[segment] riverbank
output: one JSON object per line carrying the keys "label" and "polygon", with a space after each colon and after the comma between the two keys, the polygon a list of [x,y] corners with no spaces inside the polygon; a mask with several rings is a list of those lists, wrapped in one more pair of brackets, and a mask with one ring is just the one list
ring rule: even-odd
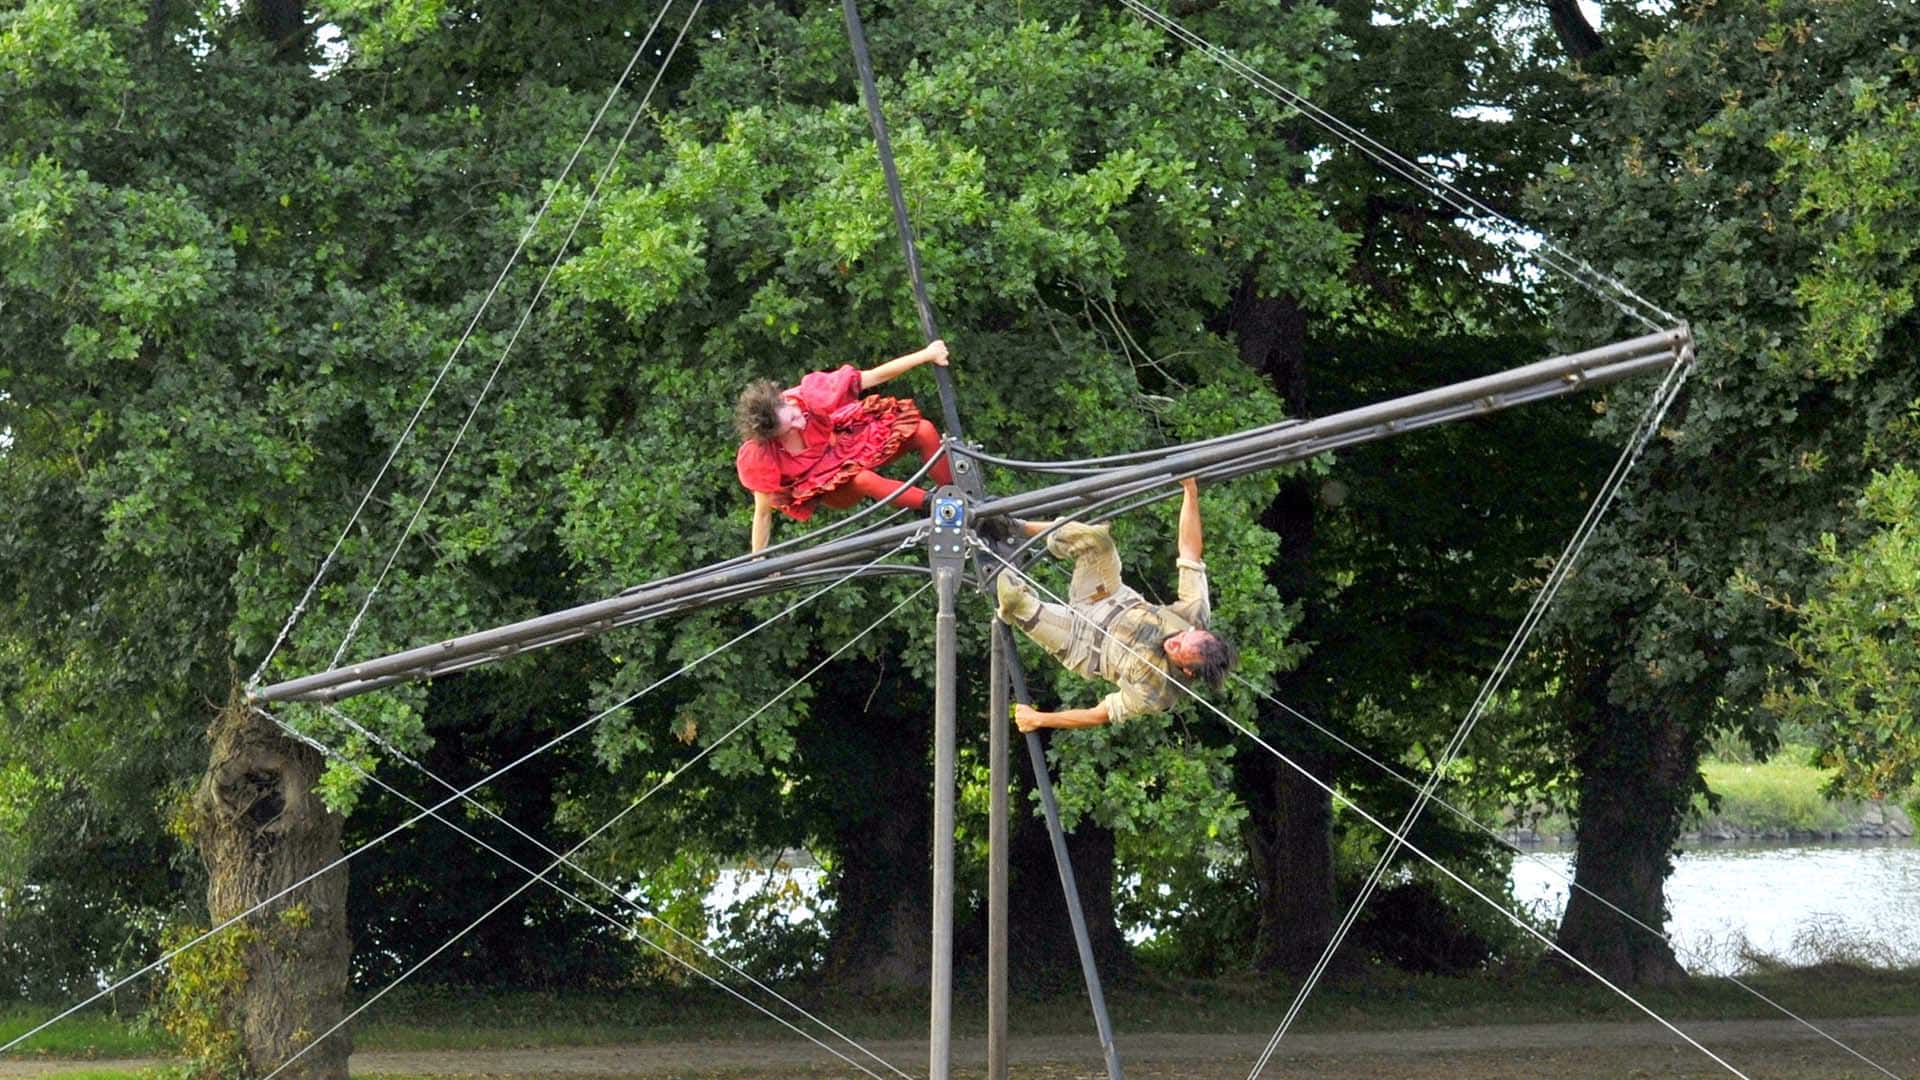
{"label": "riverbank", "polygon": [[[1681,846],[1712,842],[1911,841],[1916,835],[1913,792],[1900,799],[1873,801],[1829,799],[1822,793],[1831,773],[1802,763],[1784,754],[1766,762],[1708,761],[1701,768],[1713,798],[1696,798],[1692,817],[1680,840]],[[1573,826],[1565,813],[1514,813],[1516,824],[1504,832],[1509,841],[1522,846],[1561,846],[1573,843]]]}
{"label": "riverbank", "polygon": [[[726,1040],[780,1040],[794,1035],[780,1023],[710,988],[671,987],[620,994],[501,994],[404,987],[380,1001],[355,1028],[355,1047],[368,1052],[473,1051]],[[1303,1034],[1635,1020],[1645,1014],[1595,982],[1532,968],[1526,971],[1447,978],[1378,971],[1332,978],[1316,991],[1296,1026]],[[1696,977],[1676,986],[1636,990],[1636,997],[1663,1016],[1690,1021],[1765,1020],[1780,1016],[1755,991],[1805,1017],[1920,1017],[1920,968],[1889,970],[1831,964],[1752,975],[1740,984],[1725,978]],[[1245,976],[1206,980],[1150,978],[1111,979],[1107,997],[1117,1031],[1222,1035],[1270,1034],[1297,989],[1293,980]],[[167,1044],[137,1018],[89,1012],[63,1022],[0,1061],[36,1057],[83,1060],[165,1056]],[[858,997],[818,988],[780,986],[791,1001],[859,1040],[899,1040],[925,1036],[924,993]],[[1025,1038],[1075,1037],[1084,1034],[1089,1020],[1083,996],[1072,985],[1051,996],[1015,995],[1012,1030]],[[972,1033],[984,1028],[984,988],[974,979],[956,986],[955,1030]],[[54,1011],[12,1007],[0,1012],[0,1042],[6,1042]]]}

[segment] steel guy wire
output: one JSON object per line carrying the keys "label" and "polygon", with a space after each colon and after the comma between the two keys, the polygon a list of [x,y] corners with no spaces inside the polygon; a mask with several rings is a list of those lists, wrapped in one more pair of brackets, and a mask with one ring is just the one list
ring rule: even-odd
{"label": "steel guy wire", "polygon": [[[1622,298],[1628,299],[1671,323],[1677,319],[1618,280],[1565,250],[1539,230],[1527,228],[1378,141],[1357,128],[1250,66],[1227,50],[1216,45],[1141,0],[1121,0],[1129,8],[1181,40],[1200,49],[1207,56],[1261,90],[1295,108],[1319,126],[1362,151],[1377,162],[1471,217],[1483,215],[1498,220],[1513,230],[1533,236],[1552,257],[1534,253],[1547,267],[1557,270],[1614,305],[1620,312],[1657,330],[1661,328],[1643,312],[1627,307]],[[1614,294],[1605,292],[1595,282],[1604,283]]]}
{"label": "steel guy wire", "polygon": [[648,47],[654,33],[675,0],[665,0],[649,28],[566,164],[552,184],[533,218],[522,232],[515,247],[379,469],[277,637],[249,680],[248,689],[257,686],[263,673],[304,612],[349,535],[452,366],[547,212],[565,179],[584,151],[603,118]]}
{"label": "steel guy wire", "polygon": [[[617,930],[627,933],[675,964],[742,1001],[870,1076],[877,1075],[799,1028],[764,1005],[748,997],[641,932],[636,924],[624,923],[594,903],[542,875],[441,814],[429,811],[424,805],[354,762],[351,758],[256,707],[254,711],[276,725],[289,736],[308,745],[429,816],[515,868],[532,875]],[[603,881],[567,859],[565,864],[586,876],[644,917],[681,938],[765,991],[901,1077],[907,1075],[865,1047],[805,1011],[720,956],[713,949],[687,935],[623,895]],[[473,804],[523,837],[527,835],[481,804]],[[551,855],[559,854],[535,840],[540,849]]]}
{"label": "steel guy wire", "polygon": [[[691,570],[627,588],[621,592],[622,596],[763,559],[783,550],[816,541],[880,510],[927,474],[935,462],[948,454],[948,446],[944,441],[941,448],[892,491],[882,499],[876,499],[853,513],[822,527],[761,549],[729,558]],[[889,522],[910,511],[902,506],[883,518],[840,539],[846,540],[877,532]]]}
{"label": "steel guy wire", "polygon": [[[535,884],[543,882],[617,926],[623,926],[597,907],[574,894],[556,882],[548,880],[546,876],[563,865],[572,868],[645,917],[652,920],[706,953],[714,959],[813,1022],[902,1077],[904,1073],[834,1028],[740,969],[724,960],[703,944],[694,940],[653,915],[635,902],[621,895],[617,889],[577,864],[572,857],[687,771],[692,766],[726,742],[769,708],[809,680],[816,674],[931,587],[929,582],[915,590],[888,611],[851,637],[839,647],[761,705],[697,754],[673,769],[661,780],[599,827],[595,829],[564,853],[559,853],[512,824],[495,812],[474,800],[468,795],[395,748],[388,741],[353,721],[339,710],[326,707],[329,712],[348,723],[350,727],[453,792],[453,799],[463,800],[479,808],[489,816],[532,843],[555,860],[543,870],[535,871],[438,815],[437,808],[427,808],[383,782],[375,781],[401,798],[454,828],[469,839],[533,876],[494,906],[387,986],[364,1002],[331,1028],[314,1039],[267,1076],[276,1075],[314,1046],[344,1026],[379,999],[399,985]],[[689,968],[724,989],[825,1049],[870,1075],[874,1074],[829,1046],[704,972],[699,972],[689,964]],[[312,737],[299,733],[264,711],[256,708],[256,712],[286,730],[315,745],[329,756],[345,758]],[[636,932],[646,943],[671,957],[671,953]],[[349,760],[353,768],[372,779],[371,775]]]}
{"label": "steel guy wire", "polygon": [[1047,461],[1008,458],[989,453],[977,447],[960,447],[955,450],[958,455],[1004,467],[1036,472],[1078,475],[1092,475],[1111,467],[1148,460],[1174,450],[1183,452],[1201,449],[1228,441],[1260,435],[1299,425],[1303,420],[1293,418],[1246,430],[1180,444],[1175,447],[1126,452],[1090,458]]}
{"label": "steel guy wire", "polygon": [[1129,7],[1182,41],[1201,50],[1205,55],[1266,93],[1298,109],[1307,118],[1375,160],[1379,164],[1471,218],[1494,217],[1516,231],[1537,237],[1548,254],[1533,253],[1547,267],[1561,272],[1609,302],[1628,317],[1658,328],[1647,316],[1626,306],[1619,298],[1606,294],[1594,282],[1606,283],[1654,311],[1660,309],[1578,258],[1565,253],[1541,232],[1524,227],[1459,190],[1428,169],[1408,159],[1300,95],[1283,86],[1159,11],[1134,0],[1124,0]]}
{"label": "steel guy wire", "polygon": [[[126,986],[241,921],[419,822],[426,815],[416,815],[214,926],[135,971],[100,990],[0,1046],[0,1055],[63,1019]],[[671,681],[690,671],[855,577],[893,554],[889,551],[796,602],[601,711],[462,789],[458,795],[469,795],[535,757],[568,740]],[[432,807],[437,811],[455,802],[459,796],[451,796]]]}
{"label": "steel guy wire", "polygon": [[[720,746],[793,690],[806,683],[811,677],[932,586],[930,582],[922,586],[847,641],[712,742],[664,776],[648,790],[547,865],[456,934],[334,1024],[259,1080],[271,1080],[311,1049],[342,1028],[514,900],[559,867],[570,862],[574,856]],[[785,1025],[871,1076],[876,1075],[783,1019]],[[436,810],[465,795],[463,791],[435,806]]]}
{"label": "steel guy wire", "polygon": [[667,50],[652,80],[605,164],[532,297],[526,306],[427,487],[418,500],[402,534],[373,585],[369,589],[334,655],[330,667],[338,667],[374,600],[433,496],[479,411],[504,367],[513,346],[542,299],[553,276],[570,251],[573,239],[619,160],[620,156],[704,1],[694,0],[693,6],[674,40]]}
{"label": "steel guy wire", "polygon": [[[1168,679],[1172,686],[1184,693],[1338,802],[1513,923],[1678,1037],[1742,1080],[1750,1078],[1626,991],[1536,929],[1511,910],[1416,845],[1265,740],[1257,732],[1213,704],[1179,679]],[[1056,604],[1063,604],[1059,596],[990,549],[983,550]],[[1137,658],[1145,659],[1138,651],[1111,632],[1089,622],[1102,637],[1118,642]]]}
{"label": "steel guy wire", "polygon": [[[1710,966],[1711,957],[1688,948],[1678,941],[1619,907],[1599,893],[1558,870],[1536,853],[1526,851],[1493,828],[1439,795],[1433,795],[1431,800],[1508,850],[1542,869],[1561,882],[1583,893],[1629,922],[1704,966]],[[1417,792],[1421,784],[1237,672],[1230,676],[1237,682],[1373,766],[1386,775]],[[1717,975],[1891,1079],[1902,1080],[1899,1076],[1736,976],[1715,971]]]}
{"label": "steel guy wire", "polygon": [[[1572,570],[1674,400],[1678,397],[1693,366],[1690,349],[1663,379],[1605,483],[1563,551],[1513,636],[1443,751],[1401,823],[1401,832],[1409,832],[1496,694]],[[1388,843],[1314,967],[1309,973],[1249,1077],[1257,1077],[1295,1020],[1397,853],[1397,843]]]}
{"label": "steel guy wire", "polygon": [[[733,973],[828,1032],[901,1075],[898,1070],[844,1034],[738,966],[728,961],[703,942],[683,932],[578,863],[566,858],[564,864],[643,917],[657,924],[675,937],[701,951]],[[448,791],[459,792],[457,787],[384,737],[362,725],[336,706],[324,703],[320,708],[346,726]],[[462,800],[535,846],[546,855],[560,857],[560,853],[483,803],[469,796],[459,795]],[[327,747],[315,737],[300,735],[303,739],[313,743],[331,756],[335,756],[376,783],[387,786],[344,755]],[[448,821],[456,830],[524,871],[531,870]],[[924,585],[883,616],[881,621],[895,613],[928,587]],[[273,722],[291,732],[292,728],[264,711],[255,709]],[[849,646],[880,623],[876,622],[847,643]],[[412,799],[389,787],[389,791],[411,803]],[[837,658],[844,647],[833,654]]]}
{"label": "steel guy wire", "polygon": [[[1516,231],[1533,235],[1551,256],[1538,256],[1541,262],[1573,279],[1612,304],[1625,315],[1659,329],[1646,315],[1628,308],[1619,297],[1627,297],[1671,322],[1673,317],[1620,282],[1562,249],[1543,233],[1525,227],[1455,187],[1437,175],[1260,72],[1227,51],[1140,0],[1122,0],[1130,8],[1183,41],[1200,49],[1211,59],[1277,99],[1295,107],[1310,120],[1373,158],[1378,163],[1471,217],[1483,215],[1496,219]],[[1595,281],[1606,284],[1620,295],[1612,297],[1595,285]]]}

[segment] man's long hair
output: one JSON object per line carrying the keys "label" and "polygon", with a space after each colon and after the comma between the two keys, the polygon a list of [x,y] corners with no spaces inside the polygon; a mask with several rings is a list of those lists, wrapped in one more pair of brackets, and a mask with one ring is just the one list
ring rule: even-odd
{"label": "man's long hair", "polygon": [[783,401],[782,387],[771,379],[760,379],[752,382],[740,393],[734,412],[734,425],[742,441],[770,441],[779,434],[780,426],[778,411]]}
{"label": "man's long hair", "polygon": [[1194,679],[1204,683],[1211,689],[1217,691],[1224,686],[1227,675],[1238,664],[1238,652],[1230,643],[1209,630],[1204,632],[1205,636],[1195,647],[1199,655],[1198,661],[1189,674]]}

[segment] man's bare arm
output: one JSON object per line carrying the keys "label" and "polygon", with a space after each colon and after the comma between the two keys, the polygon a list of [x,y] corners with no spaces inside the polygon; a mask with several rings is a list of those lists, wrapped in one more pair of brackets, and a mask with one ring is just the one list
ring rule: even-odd
{"label": "man's bare arm", "polygon": [[1178,554],[1181,559],[1196,562],[1203,561],[1203,535],[1196,480],[1192,478],[1182,479],[1183,495],[1178,526]]}
{"label": "man's bare arm", "polygon": [[1026,705],[1015,705],[1014,716],[1017,727],[1023,732],[1030,732],[1040,728],[1074,729],[1103,726],[1109,723],[1109,712],[1105,702],[1090,708],[1045,712]]}

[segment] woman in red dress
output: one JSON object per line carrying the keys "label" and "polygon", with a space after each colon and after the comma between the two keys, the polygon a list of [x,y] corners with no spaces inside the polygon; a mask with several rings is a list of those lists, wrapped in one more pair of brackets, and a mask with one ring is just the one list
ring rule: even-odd
{"label": "woman in red dress", "polygon": [[[798,386],[783,389],[772,380],[758,380],[743,391],[736,406],[735,423],[743,441],[735,459],[739,480],[756,497],[750,550],[760,551],[770,538],[774,509],[798,521],[808,520],[817,504],[842,509],[865,499],[883,499],[902,485],[874,471],[910,449],[927,461],[941,449],[940,434],[909,399],[877,395],[861,398],[860,393],[928,362],[946,366],[949,352],[943,341],[935,340],[920,350],[862,371],[850,365],[805,376]],[[928,492],[909,486],[891,501],[914,510],[924,508]],[[929,469],[936,486],[953,482],[947,461],[942,457]]]}

